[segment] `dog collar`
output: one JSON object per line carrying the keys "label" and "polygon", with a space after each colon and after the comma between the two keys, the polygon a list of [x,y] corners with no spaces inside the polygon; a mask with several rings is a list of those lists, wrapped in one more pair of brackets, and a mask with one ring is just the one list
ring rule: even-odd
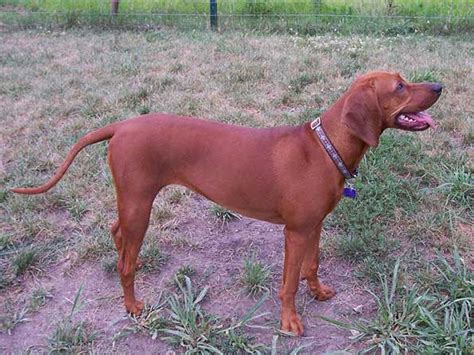
{"label": "dog collar", "polygon": [[[310,126],[317,136],[328,154],[334,163],[346,180],[352,179],[356,177],[359,172],[356,168],[353,173],[349,171],[341,157],[335,148],[322,128],[320,116],[316,118],[316,119],[312,121]],[[346,195],[346,192],[343,193]]]}

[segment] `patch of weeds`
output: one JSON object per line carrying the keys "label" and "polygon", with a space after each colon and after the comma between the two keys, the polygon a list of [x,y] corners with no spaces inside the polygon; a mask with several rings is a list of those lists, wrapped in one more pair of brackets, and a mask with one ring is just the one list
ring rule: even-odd
{"label": "patch of weeds", "polygon": [[347,78],[353,78],[356,74],[358,72],[362,70],[363,66],[359,61],[355,59],[351,59],[347,58],[340,63],[340,72],[342,77]]}
{"label": "patch of weeds", "polygon": [[189,278],[185,276],[184,285],[177,281],[181,294],[171,294],[167,301],[169,308],[169,318],[167,327],[160,330],[164,335],[163,339],[176,346],[181,346],[189,352],[204,352],[227,353],[236,351],[243,348],[253,348],[256,350],[263,347],[259,345],[253,345],[248,343],[250,338],[239,336],[238,331],[251,321],[264,315],[254,315],[258,308],[262,305],[266,298],[265,296],[238,322],[228,327],[224,328],[216,317],[206,314],[201,308],[200,304],[207,294],[208,288],[206,287],[199,292],[196,296]]}
{"label": "patch of weeds", "polygon": [[421,82],[439,82],[438,75],[434,70],[426,69],[428,70],[420,70],[412,71],[408,76],[408,80],[411,82],[416,82],[414,83]]}
{"label": "patch of weeds", "polygon": [[171,205],[166,201],[161,201],[153,208],[152,212],[153,216],[152,220],[162,224],[174,217],[173,209]]}
{"label": "patch of weeds", "polygon": [[464,206],[468,209],[472,209],[474,202],[474,185],[472,176],[472,172],[468,170],[467,166],[460,164],[456,164],[456,166],[449,166],[446,164],[439,164],[436,173],[439,183],[439,184],[436,188],[444,193],[447,199],[447,202],[457,202]]}
{"label": "patch of weeds", "polygon": [[159,249],[157,241],[153,239],[145,241],[144,245],[140,254],[140,258],[143,263],[141,270],[144,272],[159,270],[159,268],[163,265],[167,258]]}
{"label": "patch of weeds", "polygon": [[34,248],[30,248],[21,251],[15,256],[11,262],[11,267],[13,272],[16,277],[22,274],[32,267],[38,260],[38,250]]}
{"label": "patch of weeds", "polygon": [[142,87],[137,91],[130,93],[128,93],[121,98],[120,101],[121,103],[125,104],[125,106],[131,109],[134,109],[140,106],[143,107],[147,105],[146,101],[149,97],[149,93],[147,88]]}
{"label": "patch of weeds", "polygon": [[376,256],[385,257],[389,252],[394,250],[399,246],[399,242],[397,240],[393,240],[386,238],[382,231],[383,227],[379,224],[378,229],[375,225],[368,233],[362,231],[356,234],[350,234],[342,238],[338,241],[337,248],[338,254],[347,259],[356,260],[361,260],[364,258],[372,258]]}
{"label": "patch of weeds", "polygon": [[80,248],[79,256],[83,259],[95,258],[109,254],[115,248],[112,237],[107,229],[103,228],[95,228],[91,237],[85,238]]}
{"label": "patch of weeds", "polygon": [[382,258],[373,255],[369,255],[363,259],[356,268],[355,275],[358,277],[366,279],[375,284],[379,279],[379,275],[389,273],[393,268],[395,261],[395,259],[389,255]]}
{"label": "patch of weeds", "polygon": [[28,310],[32,312],[36,311],[40,308],[45,305],[47,299],[52,298],[52,296],[49,291],[42,287],[38,287],[40,288],[34,289],[32,293],[29,300]]}
{"label": "patch of weeds", "polygon": [[[323,317],[321,318],[340,328],[349,329],[355,333],[354,342],[369,339],[363,352],[399,353],[460,354],[470,353],[472,349],[472,340],[473,332],[471,324],[474,282],[472,272],[468,270],[456,250],[453,255],[454,267],[445,259],[438,256],[438,269],[440,283],[431,289],[423,289],[416,285],[404,286],[399,286],[399,275],[400,259],[395,264],[390,283],[385,275],[380,275],[381,296],[369,291],[377,302],[378,308],[376,319],[369,321],[348,323]],[[449,285],[455,285],[452,289]]]}
{"label": "patch of weeds", "polygon": [[303,73],[296,78],[291,80],[288,87],[290,90],[297,94],[301,93],[304,89],[307,86],[311,84],[316,83],[322,80],[322,75],[318,73],[314,74]]}
{"label": "patch of weeds", "polygon": [[169,72],[174,74],[182,72],[184,68],[184,65],[181,63],[177,62],[172,64],[169,69]]}
{"label": "patch of weeds", "polygon": [[6,270],[4,268],[4,272],[0,273],[0,290],[2,290],[6,288],[11,285],[14,280],[14,276],[12,275],[7,274]]}
{"label": "patch of weeds", "polygon": [[457,248],[454,248],[452,255],[452,264],[438,253],[435,265],[434,265],[438,275],[438,278],[434,281],[433,286],[435,292],[442,294],[449,299],[455,299],[470,298],[474,302],[474,272],[467,267]]}
{"label": "patch of weeds", "polygon": [[0,316],[0,330],[10,335],[16,326],[29,320],[26,317],[28,311],[28,307],[24,307],[17,311],[11,309],[11,304],[7,303],[5,311],[5,315]]}
{"label": "patch of weeds", "polygon": [[264,291],[268,291],[268,285],[270,281],[271,271],[270,266],[264,264],[259,261],[257,261],[255,256],[245,259],[244,262],[243,271],[241,275],[240,280],[249,295],[254,296]]}
{"label": "patch of weeds", "polygon": [[185,265],[187,266],[183,266],[178,269],[175,275],[175,279],[176,283],[181,283],[181,284],[185,281],[185,277],[191,278],[195,273],[197,271],[190,265]]}
{"label": "patch of weeds", "polygon": [[5,234],[1,234],[3,235],[0,235],[0,251],[6,250],[12,247],[14,244],[10,235]]}
{"label": "patch of weeds", "polygon": [[211,214],[223,225],[227,224],[229,222],[237,219],[241,219],[240,215],[229,210],[219,205],[215,204],[214,203],[210,209]]}
{"label": "patch of weeds", "polygon": [[129,318],[132,323],[131,325],[126,327],[114,336],[114,341],[125,337],[132,333],[143,332],[149,334],[154,341],[158,337],[159,331],[165,327],[167,323],[164,312],[164,302],[161,302],[161,293],[158,302],[152,305],[146,305],[139,316],[134,316],[130,315]]}
{"label": "patch of weeds", "polygon": [[186,196],[187,195],[185,191],[183,191],[180,189],[174,189],[171,193],[167,198],[167,202],[168,202],[171,204],[179,204]]}
{"label": "patch of weeds", "polygon": [[2,203],[6,201],[7,199],[7,191],[5,190],[1,190],[0,193],[0,203]]}
{"label": "patch of weeds", "polygon": [[260,65],[250,64],[235,64],[228,75],[228,81],[233,84],[254,83],[264,78],[265,74],[264,68]]}
{"label": "patch of weeds", "polygon": [[84,103],[80,111],[82,115],[88,118],[95,118],[100,117],[104,115],[110,111],[110,107],[105,104],[102,98],[89,96],[85,98]]}
{"label": "patch of weeds", "polygon": [[149,105],[145,104],[141,106],[138,111],[140,115],[142,115],[150,113],[150,109]]}
{"label": "patch of weeds", "polygon": [[101,261],[101,266],[104,271],[109,274],[114,273],[117,271],[117,267],[118,259],[117,255],[110,256],[104,257]]}
{"label": "patch of weeds", "polygon": [[113,74],[115,74],[121,76],[135,76],[139,74],[141,70],[139,63],[141,61],[136,58],[128,57],[120,66],[116,67],[112,70]]}
{"label": "patch of weeds", "polygon": [[255,314],[268,297],[267,293],[238,321],[226,326],[217,317],[205,313],[201,307],[201,303],[207,295],[208,286],[199,291],[194,289],[188,276],[184,276],[183,283],[175,279],[179,292],[169,294],[165,301],[161,302],[161,293],[157,302],[151,306],[145,306],[144,310],[139,317],[131,317],[132,325],[117,334],[114,338],[117,339],[130,333],[145,332],[155,339],[159,337],[179,349],[179,352],[208,354],[213,353],[221,354],[240,353],[263,353],[267,350],[263,345],[254,343],[254,339],[243,331],[254,320],[267,315],[268,313]]}
{"label": "patch of weeds", "polygon": [[48,339],[48,351],[50,354],[63,353],[86,353],[90,351],[94,341],[97,337],[98,333],[92,330],[92,327],[84,321],[76,322],[73,321],[73,317],[79,306],[79,300],[82,290],[82,286],[81,286],[75,296],[70,313],[61,321],[56,324],[53,334]]}
{"label": "patch of weeds", "polygon": [[29,84],[21,83],[12,84],[8,85],[4,83],[4,84],[0,86],[0,95],[6,95],[11,97],[14,99],[16,99],[21,96],[26,94],[27,92],[31,90],[31,86]]}

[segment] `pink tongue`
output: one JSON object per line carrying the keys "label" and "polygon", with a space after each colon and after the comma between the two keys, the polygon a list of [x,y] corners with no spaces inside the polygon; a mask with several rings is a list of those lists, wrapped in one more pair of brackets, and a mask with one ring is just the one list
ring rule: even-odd
{"label": "pink tongue", "polygon": [[436,128],[436,124],[432,117],[426,111],[422,111],[415,114],[406,114],[406,116],[418,122],[420,122],[428,124],[430,127],[435,128]]}

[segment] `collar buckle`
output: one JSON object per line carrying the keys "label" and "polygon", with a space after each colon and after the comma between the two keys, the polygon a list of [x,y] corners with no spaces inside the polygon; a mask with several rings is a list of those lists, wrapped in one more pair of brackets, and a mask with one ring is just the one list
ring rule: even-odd
{"label": "collar buckle", "polygon": [[320,117],[318,117],[312,121],[310,125],[311,129],[314,130],[321,125],[321,121]]}

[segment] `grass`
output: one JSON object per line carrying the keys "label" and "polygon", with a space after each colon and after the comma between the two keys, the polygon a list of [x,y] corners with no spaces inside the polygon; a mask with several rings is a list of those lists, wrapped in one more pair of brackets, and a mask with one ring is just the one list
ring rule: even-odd
{"label": "grass", "polygon": [[52,335],[48,339],[48,353],[54,354],[65,353],[77,353],[88,352],[93,344],[94,340],[97,338],[98,334],[92,330],[92,327],[84,321],[76,322],[72,319],[80,306],[80,297],[82,290],[82,285],[78,290],[75,296],[70,313],[61,321],[57,323]]}
{"label": "grass", "polygon": [[241,219],[240,215],[229,210],[219,205],[215,204],[213,204],[210,209],[211,214],[215,217],[217,221],[219,221],[222,225],[223,226],[232,221],[235,220]]}
{"label": "grass", "polygon": [[[360,166],[360,175],[355,182],[359,197],[355,201],[344,199],[326,222],[322,252],[325,260],[351,264],[346,280],[356,280],[357,286],[370,284],[371,291],[383,301],[384,295],[378,274],[387,275],[387,288],[391,288],[390,274],[400,258],[400,278],[394,298],[398,308],[410,299],[404,288],[417,284],[417,297],[426,293],[448,302],[460,299],[466,282],[452,277],[453,272],[459,274],[456,264],[449,259],[450,271],[440,263],[432,264],[435,249],[447,256],[457,246],[461,258],[472,260],[471,225],[473,186],[470,158],[472,153],[472,98],[471,69],[465,65],[472,51],[472,40],[465,33],[443,37],[416,35],[388,37],[357,35],[348,37],[325,34],[311,36],[192,32],[150,31],[144,33],[121,31],[90,31],[82,29],[62,32],[20,31],[3,34],[0,43],[0,89],[1,151],[0,180],[5,188],[0,196],[0,269],[1,296],[15,296],[8,324],[43,316],[53,303],[39,293],[36,303],[47,302],[35,312],[20,313],[29,304],[31,283],[47,281],[57,289],[69,289],[71,284],[56,285],[57,281],[83,267],[90,271],[97,286],[114,281],[117,288],[110,296],[115,303],[121,292],[117,276],[105,277],[99,269],[116,270],[115,247],[108,228],[117,217],[114,192],[106,160],[106,144],[94,145],[81,152],[62,181],[48,194],[28,197],[12,195],[6,188],[43,182],[52,174],[75,139],[94,128],[139,114],[145,105],[153,112],[187,112],[212,120],[256,127],[268,127],[306,122],[321,114],[343,93],[358,74],[375,69],[396,70],[415,81],[437,80],[444,85],[445,91],[439,102],[430,110],[439,128],[417,134],[385,131],[378,148],[370,150]],[[200,273],[217,265],[238,271],[242,266],[240,255],[248,255],[240,244],[228,249],[216,250],[227,242],[226,236],[243,231],[216,228],[217,214],[202,209],[203,203],[194,196],[171,190],[158,196],[143,250],[146,267],[164,272],[138,272],[138,293],[161,288],[171,276],[164,269],[176,270],[184,276],[193,277],[184,266],[191,265]],[[207,323],[228,328],[227,320],[211,322],[214,304],[222,303],[230,292],[238,293],[241,284],[229,286],[217,271],[211,278],[212,287],[206,295],[210,301],[200,308]],[[447,311],[448,330],[466,317],[460,300],[458,308],[446,307],[439,311],[423,303],[440,327],[433,334],[445,328],[438,315]],[[271,232],[249,225],[250,230],[275,236],[261,244],[255,243],[255,255],[270,252],[280,259],[280,231]],[[12,339],[21,339],[23,329],[31,329],[36,323],[32,321],[10,329]],[[291,349],[306,343],[281,337],[278,347]],[[164,306],[153,314],[169,320],[167,297]],[[105,347],[111,346],[111,338],[101,337],[93,341]],[[436,335],[433,347],[452,346]],[[98,320],[107,304],[91,309]],[[252,268],[262,277],[265,264]],[[157,333],[157,348],[165,349],[159,339],[163,333]],[[234,225],[243,230],[248,219]],[[183,292],[172,289],[182,303]],[[444,271],[447,278],[440,276],[434,264]],[[308,316],[317,311],[309,305],[306,311]],[[47,278],[50,270],[61,277]],[[270,330],[262,330],[263,335],[271,338]],[[166,323],[168,330],[179,326]],[[249,298],[241,296],[241,302],[250,302]],[[256,280],[255,285],[271,286]],[[344,305],[344,292],[338,292]],[[400,342],[402,349],[412,345]],[[278,310],[272,311],[276,323]],[[236,343],[242,334],[235,332]],[[194,291],[195,300],[201,290]],[[89,272],[79,276],[89,278]]]}
{"label": "grass", "polygon": [[117,339],[129,332],[135,332],[139,331],[147,333],[154,339],[159,337],[185,353],[215,353],[219,354],[232,353],[254,353],[261,354],[266,349],[263,345],[253,343],[252,337],[243,330],[251,322],[265,315],[265,313],[255,314],[266,298],[264,295],[239,321],[227,325],[211,314],[207,314],[202,308],[201,304],[207,295],[208,287],[205,287],[198,291],[194,289],[191,280],[188,276],[183,276],[183,283],[176,276],[175,281],[179,289],[179,293],[170,292],[164,303],[160,301],[146,308],[141,316],[133,319],[133,324],[118,334]]}
{"label": "grass", "polygon": [[13,272],[16,276],[23,274],[26,270],[32,267],[33,265],[37,260],[37,253],[35,249],[31,249],[29,250],[25,250],[20,252],[12,261],[11,265]]}
{"label": "grass", "polygon": [[[282,0],[260,1],[235,0],[219,2],[218,7],[220,29],[241,29],[295,32],[312,34],[324,32],[377,32],[391,35],[411,33],[423,31],[434,32],[453,32],[460,29],[472,29],[473,10],[468,0],[460,0],[449,2],[440,2],[435,0],[413,1],[406,0],[388,1],[379,0],[361,1],[334,0],[329,2],[308,0]],[[14,12],[6,12],[3,16],[5,22],[26,27],[39,24],[51,26],[70,27],[89,25],[113,27],[121,26],[134,27],[152,27],[163,25],[189,29],[206,29],[209,25],[209,2],[201,0],[194,1],[146,0],[133,1],[121,0],[118,16],[110,17],[110,2],[95,0],[82,1],[34,0],[4,0],[3,3],[21,8],[21,16],[15,16]],[[24,9],[30,10],[27,14]]]}
{"label": "grass", "polygon": [[17,311],[8,307],[6,310],[6,314],[0,317],[0,330],[7,333],[7,334],[11,335],[16,326],[29,320],[27,319],[28,308],[24,307]]}
{"label": "grass", "polygon": [[271,273],[271,268],[257,260],[255,256],[244,259],[243,270],[240,279],[240,281],[249,295],[255,296],[265,291],[268,291]]}
{"label": "grass", "polygon": [[471,324],[472,310],[474,299],[474,273],[467,268],[456,248],[452,256],[452,265],[443,256],[438,256],[435,265],[435,276],[437,280],[433,286],[428,288],[417,285],[401,285],[400,274],[400,260],[396,261],[390,282],[385,274],[379,274],[380,280],[381,296],[370,291],[375,300],[378,308],[377,315],[373,321],[347,323],[321,317],[339,328],[350,329],[356,332],[354,340],[359,341],[367,339],[364,353],[371,353],[377,351],[383,353],[399,353],[406,351],[417,353],[437,353],[466,354],[472,351],[474,334]]}

